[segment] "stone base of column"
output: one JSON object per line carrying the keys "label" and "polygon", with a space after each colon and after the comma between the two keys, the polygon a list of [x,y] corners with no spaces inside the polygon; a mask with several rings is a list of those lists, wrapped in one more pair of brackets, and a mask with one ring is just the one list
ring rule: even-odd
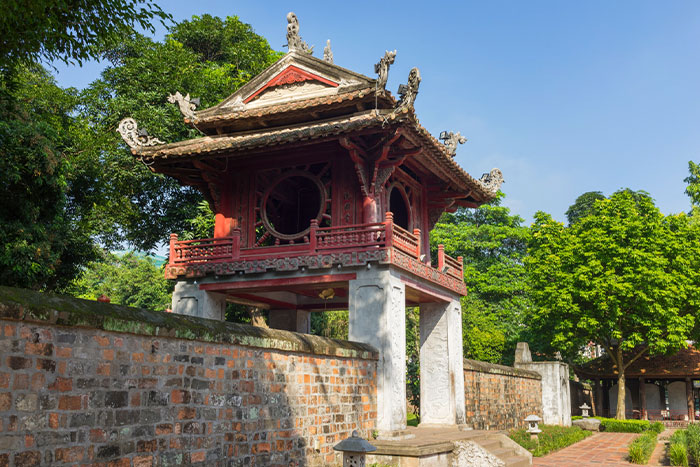
{"label": "stone base of column", "polygon": [[225,320],[226,297],[221,294],[200,290],[198,285],[194,282],[182,281],[178,281],[175,286],[172,296],[172,311],[175,313],[222,321]]}

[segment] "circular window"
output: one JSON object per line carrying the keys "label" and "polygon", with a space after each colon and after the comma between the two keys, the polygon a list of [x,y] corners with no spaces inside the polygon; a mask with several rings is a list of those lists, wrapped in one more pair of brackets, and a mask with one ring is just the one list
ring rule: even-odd
{"label": "circular window", "polygon": [[299,171],[293,171],[278,178],[264,194],[262,204],[262,220],[267,230],[274,236],[281,239],[292,240],[302,237],[309,232],[311,219],[320,220],[326,200],[324,187],[318,178],[308,173]]}

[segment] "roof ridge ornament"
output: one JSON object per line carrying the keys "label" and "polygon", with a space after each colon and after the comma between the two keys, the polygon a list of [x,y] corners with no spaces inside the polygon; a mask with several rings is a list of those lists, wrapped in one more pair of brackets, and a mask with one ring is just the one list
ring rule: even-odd
{"label": "roof ridge ornament", "polygon": [[331,43],[330,39],[328,39],[325,47],[323,53],[324,51],[324,61],[333,64],[334,62],[332,49],[331,51]]}
{"label": "roof ridge ornament", "polygon": [[414,104],[418,91],[421,80],[419,69],[415,67],[410,70],[407,84],[402,84],[399,86],[398,93],[400,95],[400,99],[396,107],[396,111],[400,111],[404,110],[413,109]]}
{"label": "roof ridge ornament", "polygon": [[310,54],[313,52],[313,45],[310,49],[306,42],[302,40],[299,34],[299,22],[295,12],[289,12],[286,17],[288,22],[286,35],[287,39],[287,46],[290,52],[304,52]]}
{"label": "roof ridge ornament", "polygon": [[195,98],[191,99],[189,93],[184,97],[178,90],[175,94],[171,94],[167,97],[167,101],[172,104],[177,104],[181,114],[185,117],[191,120],[195,118],[194,110],[200,105],[200,98]]}
{"label": "roof ridge ornament", "polygon": [[495,194],[500,188],[504,180],[501,170],[497,168],[494,168],[488,173],[483,174],[481,178],[477,181],[489,192]]}
{"label": "roof ridge ornament", "polygon": [[395,50],[393,51],[385,51],[384,55],[376,65],[375,63],[374,70],[379,76],[377,80],[377,88],[385,89],[388,79],[388,74],[390,65],[394,63],[397,51]]}
{"label": "roof ridge ornament", "polygon": [[467,142],[467,137],[462,136],[460,132],[455,133],[453,132],[441,131],[439,139],[443,141],[449,156],[454,158],[456,154],[457,150],[458,144],[463,144]]}
{"label": "roof ridge ornament", "polygon": [[121,120],[116,131],[119,132],[123,139],[129,147],[136,148],[154,146],[161,144],[165,144],[164,142],[154,137],[148,135],[147,131],[144,129],[139,130],[136,121],[132,118],[128,117]]}

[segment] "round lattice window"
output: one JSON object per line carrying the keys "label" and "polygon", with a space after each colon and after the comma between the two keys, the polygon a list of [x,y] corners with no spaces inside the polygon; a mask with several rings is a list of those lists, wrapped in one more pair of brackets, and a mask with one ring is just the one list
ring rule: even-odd
{"label": "round lattice window", "polygon": [[326,195],[322,182],[315,176],[307,172],[297,171],[292,171],[277,179],[265,192],[262,201],[262,220],[265,227],[273,236],[285,240],[295,240],[309,233],[311,219],[320,220],[326,203]]}

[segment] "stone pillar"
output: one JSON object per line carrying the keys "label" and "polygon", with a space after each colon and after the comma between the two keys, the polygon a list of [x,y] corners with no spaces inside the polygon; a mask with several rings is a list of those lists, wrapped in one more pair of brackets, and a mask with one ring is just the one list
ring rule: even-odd
{"label": "stone pillar", "polygon": [[302,333],[310,333],[310,317],[308,311],[298,310],[270,310],[269,315],[269,324],[270,328],[278,329]]}
{"label": "stone pillar", "polygon": [[373,268],[366,270],[358,270],[356,279],[349,282],[349,340],[366,343],[376,348],[380,354],[377,368],[377,428],[381,433],[406,429],[406,348],[405,325],[405,285],[386,268]]}
{"label": "stone pillar", "polygon": [[465,409],[461,311],[460,299],[456,298],[450,302],[426,303],[420,305],[420,380],[421,402],[420,413],[421,425],[452,425],[465,423]]}
{"label": "stone pillar", "polygon": [[688,410],[688,421],[693,422],[695,418],[694,415],[695,410],[694,409],[693,391],[691,379],[688,376],[685,381],[686,381],[686,394]]}
{"label": "stone pillar", "polygon": [[607,417],[614,416],[614,414],[610,414],[610,395],[609,393],[610,385],[608,380],[603,380],[603,410],[602,415]]}
{"label": "stone pillar", "polygon": [[595,416],[603,416],[603,394],[602,383],[601,379],[598,378],[594,380],[594,410],[593,412]]}
{"label": "stone pillar", "polygon": [[649,419],[648,418],[646,400],[645,378],[641,377],[639,379],[639,388],[640,410],[640,418],[643,420]]}
{"label": "stone pillar", "polygon": [[223,321],[225,317],[226,296],[222,294],[200,290],[197,282],[181,281],[177,281],[172,296],[172,310],[175,313]]}

